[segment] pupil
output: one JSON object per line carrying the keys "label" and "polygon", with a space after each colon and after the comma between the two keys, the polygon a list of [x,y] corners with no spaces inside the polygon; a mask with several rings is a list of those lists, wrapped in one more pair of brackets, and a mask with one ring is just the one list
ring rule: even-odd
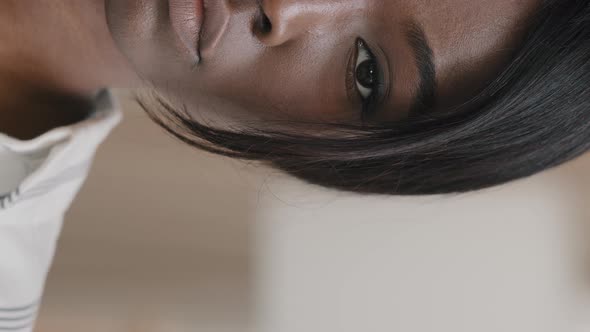
{"label": "pupil", "polygon": [[357,80],[363,87],[368,88],[372,88],[375,86],[377,79],[376,74],[377,76],[377,71],[376,64],[371,60],[367,60],[360,64],[356,72]]}

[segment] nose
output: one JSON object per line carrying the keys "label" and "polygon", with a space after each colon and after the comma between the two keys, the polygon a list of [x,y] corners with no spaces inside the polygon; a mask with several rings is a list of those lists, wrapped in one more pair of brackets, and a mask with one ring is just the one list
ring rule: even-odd
{"label": "nose", "polygon": [[260,14],[257,35],[261,42],[267,46],[272,47],[278,46],[308,35],[318,34],[327,29],[332,24],[338,21],[340,16],[346,13],[346,9],[350,3],[358,0],[334,0],[330,1],[326,0],[261,0]]}

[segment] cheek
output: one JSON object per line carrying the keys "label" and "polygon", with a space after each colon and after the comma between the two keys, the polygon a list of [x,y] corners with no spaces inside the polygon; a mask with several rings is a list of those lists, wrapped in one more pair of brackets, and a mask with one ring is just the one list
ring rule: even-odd
{"label": "cheek", "polygon": [[329,121],[349,119],[351,115],[344,82],[345,76],[345,62],[346,50],[342,50],[342,59],[330,57],[333,53],[307,47],[275,49],[271,51],[265,51],[260,48],[239,47],[239,52],[224,52],[222,47],[220,51],[225,54],[198,74],[207,94],[230,103],[243,110],[242,115],[250,115],[250,118],[265,119],[282,119],[312,121]]}
{"label": "cheek", "polygon": [[185,69],[183,73],[177,73],[167,67],[168,72],[157,83],[159,89],[190,106],[192,112],[196,117],[211,116],[226,122],[260,121],[278,119],[313,121],[334,121],[356,119],[358,114],[351,111],[351,107],[346,95],[345,78],[348,51],[354,42],[340,42],[337,34],[328,34],[316,40],[304,40],[273,48],[265,48],[250,34],[243,33],[247,17],[233,19],[224,37],[203,62],[201,66],[192,71]]}
{"label": "cheek", "polygon": [[230,74],[227,80],[218,84],[215,91],[208,94],[212,95],[238,106],[247,114],[259,119],[279,119],[313,121],[319,121],[336,120],[343,116],[346,110],[342,100],[346,100],[343,96],[345,92],[344,87],[336,86],[334,80],[334,75],[292,70],[288,67],[281,69],[275,69],[271,66],[264,65],[259,67],[254,65],[253,70],[245,72],[235,72]]}
{"label": "cheek", "polygon": [[237,72],[234,77],[216,85],[216,91],[192,93],[186,90],[177,99],[188,105],[191,113],[195,118],[211,121],[217,124],[248,125],[258,127],[264,126],[264,122],[276,120],[324,122],[329,121],[348,121],[354,118],[354,113],[350,111],[350,106],[338,91],[345,89],[337,89],[329,78],[325,78],[300,72],[296,73],[290,71],[279,73],[271,71],[267,72],[254,70],[251,75],[243,75]]}
{"label": "cheek", "polygon": [[114,40],[121,52],[125,55],[139,75],[148,81],[169,80],[182,75],[185,65],[181,59],[182,55],[177,52],[179,42],[166,24],[167,18],[167,7],[166,2],[157,0],[105,0],[105,7],[108,27]]}

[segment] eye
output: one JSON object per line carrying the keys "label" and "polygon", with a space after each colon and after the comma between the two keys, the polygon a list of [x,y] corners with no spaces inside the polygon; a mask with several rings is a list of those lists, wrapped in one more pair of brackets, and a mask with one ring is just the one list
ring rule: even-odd
{"label": "eye", "polygon": [[379,84],[379,68],[375,57],[363,40],[359,39],[357,42],[357,56],[355,70],[356,86],[359,93],[364,100],[370,99],[375,93]]}

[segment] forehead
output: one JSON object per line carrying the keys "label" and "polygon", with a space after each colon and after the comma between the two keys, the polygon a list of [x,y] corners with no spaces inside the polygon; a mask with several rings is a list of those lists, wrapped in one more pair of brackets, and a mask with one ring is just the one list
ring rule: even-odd
{"label": "forehead", "polygon": [[[421,26],[433,51],[439,89],[439,97],[447,97],[452,100],[462,97],[455,95],[459,92],[472,92],[480,88],[482,84],[495,76],[511,57],[514,50],[519,44],[527,29],[526,19],[534,12],[539,0],[421,0],[381,0],[373,3],[372,14],[376,19],[378,31],[382,33],[382,38],[394,40],[400,36],[399,32],[407,22],[417,23]],[[384,40],[383,43],[390,54],[400,53],[399,44]]]}

